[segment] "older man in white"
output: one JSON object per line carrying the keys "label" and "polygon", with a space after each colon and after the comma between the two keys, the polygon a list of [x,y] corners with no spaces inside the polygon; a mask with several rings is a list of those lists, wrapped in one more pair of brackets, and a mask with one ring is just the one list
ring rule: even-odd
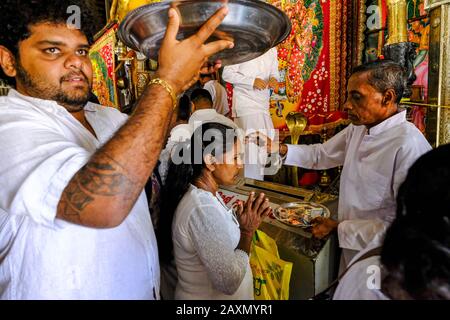
{"label": "older man in white", "polygon": [[323,144],[307,145],[279,145],[280,155],[286,158],[284,164],[319,170],[340,166],[344,166],[341,175],[338,214],[338,221],[320,218],[312,231],[314,236],[322,238],[334,229],[338,229],[339,244],[343,251],[340,268],[347,266],[356,253],[366,248],[369,243],[380,243],[386,229],[395,216],[397,190],[405,177],[410,166],[423,154],[432,149],[421,132],[412,124],[406,120],[406,111],[398,108],[406,84],[404,70],[392,61],[378,61],[373,63],[357,67],[349,80],[347,91],[348,96],[345,106],[352,124]]}

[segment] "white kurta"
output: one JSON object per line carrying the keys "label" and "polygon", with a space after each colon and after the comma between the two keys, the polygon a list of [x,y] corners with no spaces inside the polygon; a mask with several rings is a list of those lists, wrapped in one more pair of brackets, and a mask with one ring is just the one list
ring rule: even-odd
{"label": "white kurta", "polygon": [[191,185],[177,207],[172,227],[175,261],[178,274],[178,281],[175,293],[175,299],[214,300],[242,299],[253,300],[253,280],[248,255],[244,252],[236,249],[240,240],[240,231],[238,222],[232,213],[221,200],[211,193]]}
{"label": "white kurta", "polygon": [[129,215],[118,227],[107,229],[97,229],[80,226],[56,218],[57,207],[63,190],[76,172],[87,163],[92,154],[126,121],[127,117],[116,109],[103,107],[89,103],[85,108],[87,120],[97,134],[98,140],[66,110],[55,102],[23,96],[12,89],[7,97],[0,97],[0,298],[5,299],[154,299],[159,297],[160,274],[156,241],[145,194],[141,194]]}
{"label": "white kurta", "polygon": [[429,151],[431,147],[421,132],[412,124],[406,120],[406,111],[402,111],[379,124],[368,131],[366,127],[350,125],[332,138],[323,144],[309,145],[288,145],[288,151],[285,164],[314,169],[326,169],[343,165],[340,182],[340,189],[338,215],[340,223],[338,227],[338,235],[340,247],[344,248],[344,261],[346,266],[355,253],[365,248],[368,243],[375,241],[381,242],[386,228],[395,217],[396,199],[398,188],[405,178],[409,168],[421,155]]}
{"label": "white kurta", "polygon": [[[233,94],[233,105],[232,110],[236,123],[247,135],[255,131],[261,131],[270,137],[274,136],[274,126],[269,112],[270,102],[270,89],[259,90],[252,88],[256,77],[268,82],[271,77],[279,79],[277,51],[276,48],[272,48],[264,54],[257,58],[244,63],[225,67],[222,76],[224,80],[234,85]],[[263,181],[266,154],[266,150],[251,143],[245,146],[246,160],[244,170],[245,177]]]}
{"label": "white kurta", "polygon": [[[279,79],[277,51],[276,48],[272,48],[264,54],[257,58],[243,63],[224,67],[222,75],[223,80],[233,84],[233,105],[232,109],[234,117],[248,116],[253,114],[264,113],[269,115],[270,89],[259,90],[252,88],[256,77],[268,82],[271,77]],[[256,127],[255,129],[265,129]]]}
{"label": "white kurta", "polygon": [[216,80],[211,80],[204,84],[203,88],[208,91],[211,95],[213,102],[213,107],[219,114],[226,115],[228,114],[230,110],[229,109],[226,89]]}
{"label": "white kurta", "polygon": [[[254,143],[245,144],[244,173],[244,177],[264,181],[265,169],[265,165],[267,161],[267,151],[265,147],[260,147]],[[264,113],[263,113],[246,116],[238,117],[235,120],[236,125],[244,130],[246,136],[254,132],[261,132],[273,140],[275,133],[272,120],[270,116]],[[253,128],[260,128],[257,130]],[[274,174],[269,172],[268,174]]]}
{"label": "white kurta", "polygon": [[390,300],[380,291],[382,278],[382,270],[379,255],[373,256],[356,263],[357,259],[362,256],[371,249],[378,247],[378,243],[373,245],[369,244],[366,249],[360,251],[350,262],[351,267],[340,281],[333,296],[333,300]]}
{"label": "white kurta", "polygon": [[220,114],[214,109],[202,109],[195,111],[191,116],[188,123],[192,126],[194,130],[199,126],[204,123],[217,122],[225,125],[230,127],[234,129],[238,128],[237,127],[234,122],[230,119]]}

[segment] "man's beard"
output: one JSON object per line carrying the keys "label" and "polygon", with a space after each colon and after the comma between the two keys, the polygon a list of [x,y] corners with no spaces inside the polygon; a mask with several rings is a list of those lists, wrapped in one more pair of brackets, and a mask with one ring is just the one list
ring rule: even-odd
{"label": "man's beard", "polygon": [[[26,88],[27,92],[32,94],[34,97],[46,100],[52,100],[63,106],[70,112],[76,112],[82,110],[88,101],[89,97],[89,93],[91,89],[90,84],[88,90],[83,94],[71,94],[62,90],[61,86],[56,88],[49,84],[47,84],[39,78],[32,77],[22,66],[19,61],[16,65],[17,75],[17,80]],[[87,77],[80,71],[81,76],[88,82]],[[64,77],[60,80],[62,84]]]}

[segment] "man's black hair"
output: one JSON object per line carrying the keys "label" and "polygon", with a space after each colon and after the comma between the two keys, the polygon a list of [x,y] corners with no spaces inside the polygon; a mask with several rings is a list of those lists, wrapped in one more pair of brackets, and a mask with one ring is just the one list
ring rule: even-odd
{"label": "man's black hair", "polygon": [[[30,27],[40,23],[65,24],[68,22],[72,22],[71,18],[75,11],[67,9],[72,6],[77,6],[80,10],[80,31],[85,34],[90,44],[93,42],[93,38],[98,28],[95,27],[99,20],[95,13],[96,11],[90,1],[86,0],[9,0],[2,0],[0,3],[0,12],[1,16],[0,27],[0,45],[5,47],[12,52],[16,59],[19,59],[19,43],[31,36]],[[9,83],[14,84],[14,80],[6,76],[0,68],[0,78],[8,81]]]}
{"label": "man's black hair", "polygon": [[182,120],[185,121],[189,120],[189,118],[191,114],[192,111],[191,104],[189,97],[185,94],[180,98],[179,102],[177,118],[178,121]]}
{"label": "man's black hair", "polygon": [[208,90],[199,88],[196,88],[191,94],[190,98],[193,103],[199,102],[203,100],[204,101],[209,101],[213,106],[213,100],[211,95]]}

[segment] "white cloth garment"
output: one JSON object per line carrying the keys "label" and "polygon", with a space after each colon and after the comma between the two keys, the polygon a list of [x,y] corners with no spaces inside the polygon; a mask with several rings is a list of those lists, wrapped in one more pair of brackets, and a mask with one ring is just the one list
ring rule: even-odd
{"label": "white cloth garment", "polygon": [[237,126],[231,119],[230,119],[220,114],[214,109],[201,109],[196,111],[190,116],[188,124],[192,126],[194,130],[200,125],[204,123],[215,122],[217,122],[228,126],[236,130]]}
{"label": "white cloth garment", "polygon": [[373,256],[356,263],[355,262],[368,251],[379,246],[379,244],[375,242],[374,244],[369,244],[365,249],[360,251],[350,262],[351,267],[346,273],[340,281],[333,296],[333,300],[390,300],[381,292],[382,270],[379,255]]}
{"label": "white cloth garment", "polygon": [[[222,75],[223,80],[233,85],[233,101],[232,105],[233,117],[239,117],[262,113],[269,115],[269,109],[270,89],[260,90],[252,88],[256,77],[266,81],[273,77],[279,80],[277,52],[276,48],[274,47],[262,55],[252,60],[239,64],[224,67]],[[264,129],[256,127],[255,129]]]}
{"label": "white cloth garment", "polygon": [[63,190],[76,172],[87,163],[92,154],[112,136],[128,117],[115,109],[88,103],[85,109],[87,120],[97,134],[98,140],[64,108],[55,102],[24,96],[12,89],[7,97],[0,97],[0,286],[0,299],[159,299],[159,282],[160,276],[157,247],[145,194],[141,194],[129,215],[118,227],[107,229],[96,229],[81,226],[56,218],[57,207]]}
{"label": "white cloth garment", "polygon": [[[232,111],[236,123],[247,135],[255,131],[266,131],[269,137],[273,136],[273,132],[274,126],[269,112],[270,102],[270,89],[259,90],[252,88],[256,77],[268,82],[271,76],[279,80],[277,51],[275,47],[259,57],[250,61],[240,64],[225,67],[222,76],[223,79],[233,85],[233,104]],[[245,177],[260,180],[264,179],[264,169],[265,161],[257,163],[254,161],[249,162],[245,161],[244,172]],[[265,158],[264,151],[253,144],[248,144],[245,151],[247,159]]]}
{"label": "white cloth garment", "polygon": [[213,107],[219,114],[226,115],[228,114],[230,110],[229,109],[226,89],[221,85],[219,81],[215,80],[211,80],[204,84],[203,88],[209,92],[211,94],[213,102]]}
{"label": "white cloth garment", "polygon": [[[265,147],[260,147],[256,144],[251,142],[252,143],[245,144],[245,157],[244,176],[248,178],[264,181],[265,166],[267,159],[267,151]],[[272,139],[274,138],[275,134],[273,123],[269,114],[262,113],[247,116],[237,117],[235,120],[236,125],[244,131],[246,135],[259,131]]]}
{"label": "white cloth garment", "polygon": [[221,199],[206,191],[191,185],[178,205],[172,226],[172,233],[175,259],[178,275],[178,281],[175,293],[175,299],[212,300],[244,299],[253,300],[253,281],[248,255],[243,251],[236,249],[240,240],[240,231],[238,222],[231,211],[226,206]]}
{"label": "white cloth garment", "polygon": [[343,165],[340,181],[340,190],[338,212],[338,218],[340,222],[338,229],[339,244],[343,251],[345,267],[353,257],[355,253],[363,249],[371,242],[381,242],[386,228],[395,217],[396,199],[399,186],[403,181],[411,165],[423,154],[429,151],[431,147],[421,132],[412,124],[406,120],[406,111],[402,111],[368,130],[365,126],[358,126],[350,125],[323,144],[309,145],[288,145],[288,152],[284,164],[313,169],[326,169]]}

